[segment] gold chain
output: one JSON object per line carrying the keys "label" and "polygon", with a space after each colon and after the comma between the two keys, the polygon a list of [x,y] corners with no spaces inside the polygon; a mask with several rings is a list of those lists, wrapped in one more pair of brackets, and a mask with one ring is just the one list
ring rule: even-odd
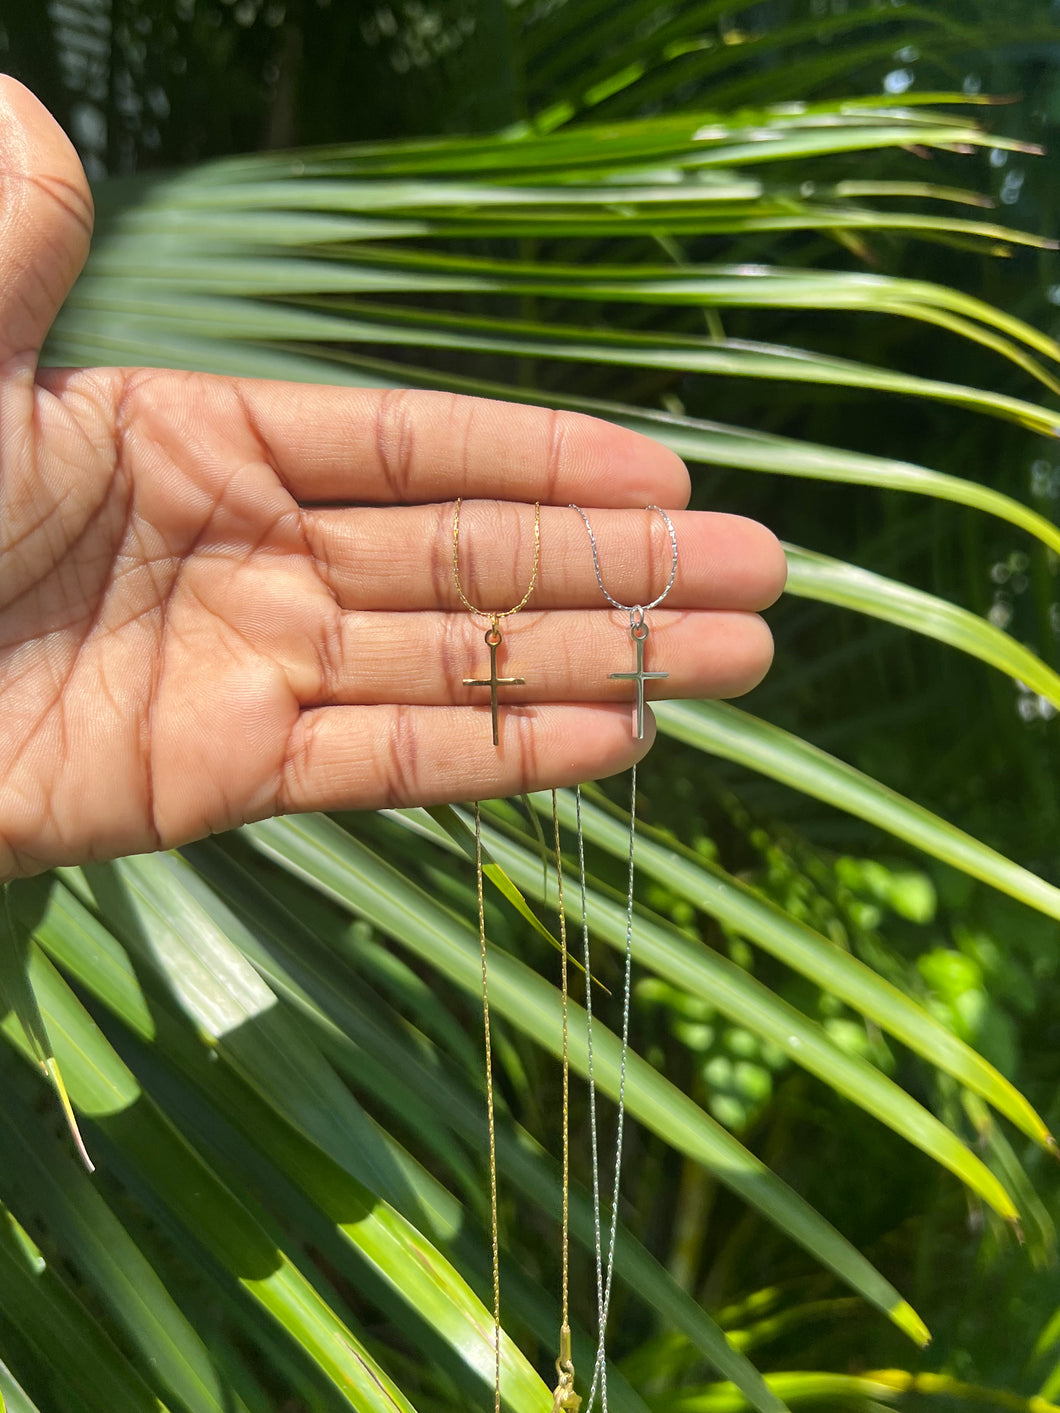
{"label": "gold chain", "polygon": [[574,1367],[571,1354],[571,1333],[569,1325],[569,1063],[568,1040],[568,961],[562,854],[556,790],[552,789],[552,813],[556,860],[561,966],[562,1042],[562,1225],[561,1248],[561,1306],[560,1351],[555,1365],[558,1378],[554,1391],[553,1413],[577,1413],[581,1400],[574,1391]]}
{"label": "gold chain", "polygon": [[462,497],[455,501],[452,533],[453,551],[452,567],[456,590],[462,604],[471,614],[490,619],[495,629],[499,620],[519,612],[528,602],[536,586],[540,563],[540,502],[534,502],[534,561],[529,586],[520,601],[512,607],[502,611],[483,610],[472,604],[466,595],[462,585],[459,566],[459,534]]}
{"label": "gold chain", "polygon": [[557,803],[557,792],[552,790],[552,807],[556,857],[561,964],[562,1032],[562,1297],[561,1326],[566,1327],[569,1323],[569,1281],[568,1276],[569,1258],[569,1069],[568,1046],[568,966],[566,924],[564,907],[563,874]]}
{"label": "gold chain", "polygon": [[498,1195],[494,1101],[492,1074],[492,1056],[484,906],[480,805],[477,799],[474,804],[477,897],[481,967],[487,1100],[491,1219],[494,1348],[494,1413],[501,1413],[501,1348]]}
{"label": "gold chain", "polygon": [[[562,855],[556,791],[552,790],[552,809],[556,859],[561,965],[562,1031],[562,1224],[561,1247],[561,1319],[559,1353],[555,1366],[558,1378],[553,1395],[553,1413],[578,1413],[581,1400],[575,1392],[569,1321],[569,1142],[568,956]],[[498,1195],[495,1116],[485,920],[480,804],[476,800],[474,808],[477,901],[482,987],[489,1159],[494,1341],[494,1413],[501,1413],[501,1344]]]}

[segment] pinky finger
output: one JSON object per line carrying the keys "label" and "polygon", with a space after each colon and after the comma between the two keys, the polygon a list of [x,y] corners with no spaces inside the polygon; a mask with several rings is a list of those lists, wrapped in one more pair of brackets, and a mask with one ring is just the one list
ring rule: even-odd
{"label": "pinky finger", "polygon": [[498,748],[492,745],[490,709],[442,706],[332,706],[302,712],[291,738],[277,807],[284,812],[402,807],[503,797],[600,778],[624,770],[644,755],[654,739],[654,725],[646,712],[644,740],[633,739],[629,706],[546,704],[501,707]]}

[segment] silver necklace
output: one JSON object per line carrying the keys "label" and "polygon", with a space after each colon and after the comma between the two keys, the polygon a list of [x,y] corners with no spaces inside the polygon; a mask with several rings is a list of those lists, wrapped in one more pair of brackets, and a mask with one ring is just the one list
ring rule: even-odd
{"label": "silver necklace", "polygon": [[644,685],[646,680],[666,678],[669,674],[661,672],[645,672],[644,667],[644,650],[650,630],[645,615],[666,598],[673,586],[677,572],[678,550],[675,530],[667,513],[658,506],[647,506],[648,511],[656,511],[666,523],[672,550],[672,563],[668,581],[662,592],[647,604],[625,605],[612,596],[605,586],[600,568],[597,542],[589,520],[582,509],[572,503],[569,508],[576,510],[585,524],[591,544],[595,576],[602,594],[611,606],[629,614],[629,632],[636,649],[636,669],[632,672],[614,672],[609,675],[612,680],[629,680],[635,684],[635,736],[642,740],[644,733]]}
{"label": "silver necklace", "polygon": [[[598,1339],[592,1379],[584,1413],[592,1413],[598,1392],[602,1413],[608,1413],[606,1357],[606,1329],[612,1290],[624,1133],[625,1093],[631,997],[633,910],[635,869],[636,767],[634,763],[631,776],[628,870],[621,1041],[614,1171],[606,1262],[603,1253],[598,1130],[593,1046],[592,981],[580,785],[575,790],[577,841],[580,882],[584,964],[586,980],[587,1061],[597,1293]],[[601,573],[596,539],[587,515],[577,505],[571,504],[585,523],[592,549],[594,570],[601,593],[612,606],[629,614],[629,634],[637,649],[637,667],[634,673],[611,673],[611,679],[635,681],[634,731],[638,739],[643,737],[644,681],[668,677],[667,673],[643,671],[644,644],[650,632],[645,615],[665,599],[675,583],[678,559],[676,533],[668,515],[659,506],[647,506],[661,515],[667,527],[672,550],[670,577],[661,593],[645,605],[625,605],[608,593]]]}

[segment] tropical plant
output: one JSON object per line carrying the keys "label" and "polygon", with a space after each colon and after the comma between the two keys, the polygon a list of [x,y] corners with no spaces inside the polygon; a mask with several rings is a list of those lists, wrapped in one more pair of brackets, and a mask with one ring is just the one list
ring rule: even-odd
{"label": "tropical plant", "polygon": [[[837,95],[920,45],[944,68],[983,37],[936,8],[621,4],[571,0],[535,11],[487,5],[371,13],[381,56],[429,50],[424,87],[461,77],[461,16],[504,35],[505,131],[269,152],[97,183],[99,229],[91,262],[52,332],[51,362],[149,364],[361,385],[437,387],[593,411],[661,438],[697,467],[697,503],[759,504],[758,477],[793,478],[784,516],[821,536],[789,551],[791,601],[776,617],[781,667],[758,712],[710,702],[659,706],[660,745],[643,778],[635,1047],[625,1096],[636,1123],[617,1260],[615,1407],[622,1413],[942,1396],[1041,1410],[1059,1386],[1051,1186],[1034,1155],[1056,1152],[1046,1120],[1011,1078],[1021,1061],[1012,1018],[1055,987],[1056,840],[1027,868],[1060,811],[1038,751],[1060,697],[1055,668],[993,620],[914,584],[925,554],[970,571],[986,553],[965,527],[992,517],[1023,558],[1004,562],[1037,586],[1037,626],[1054,611],[1060,530],[980,459],[958,460],[957,439],[1055,437],[1058,345],[1031,323],[944,280],[892,272],[914,246],[973,273],[982,258],[1053,246],[995,219],[949,174],[972,153],[1029,155],[1031,145],[986,127],[976,94]],[[173,853],[60,870],[9,889],[3,958],[0,1391],[17,1410],[429,1409],[487,1402],[492,1369],[475,887],[460,810],[274,820]],[[558,1285],[556,1079],[560,1027],[537,799],[486,811],[500,1096],[499,1155],[505,1238],[505,1399],[513,1411],[546,1408]],[[938,1268],[960,1269],[960,1188],[982,1230],[975,1267],[1036,1313],[1007,1360],[921,1359],[938,1300]],[[595,935],[620,949],[626,816],[599,788],[583,804]],[[970,683],[985,705],[968,729],[979,772],[934,772],[934,747],[914,749],[925,715],[925,660],[951,700]],[[82,0],[60,22],[134,58],[137,18],[161,25],[163,8],[126,1],[107,32]],[[1035,801],[1037,824],[1004,833],[973,794],[1005,772]],[[593,1226],[583,1164],[571,1214],[579,1265],[590,1270]],[[76,1158],[41,1074],[42,1065],[82,1129],[95,1177]],[[617,1037],[595,1030],[597,1083],[617,1093]],[[589,1281],[577,1288],[576,1364],[591,1365]],[[904,408],[936,449],[940,467],[922,465],[895,414]],[[962,376],[941,376],[904,332],[915,326]],[[193,44],[211,9],[189,6],[170,44]],[[857,1157],[887,1179],[875,1207]],[[868,567],[841,557],[853,523]],[[809,739],[840,725],[835,755]],[[836,690],[832,718],[806,706]],[[722,398],[743,421],[707,416]],[[979,821],[988,843],[946,817]],[[132,172],[128,143],[109,165]],[[867,418],[876,448],[856,449]]]}

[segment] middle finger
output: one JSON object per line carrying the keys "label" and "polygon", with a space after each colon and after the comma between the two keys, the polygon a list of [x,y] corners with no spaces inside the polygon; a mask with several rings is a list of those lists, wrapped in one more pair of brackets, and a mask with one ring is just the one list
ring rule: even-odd
{"label": "middle finger", "polygon": [[[453,571],[453,503],[393,508],[303,509],[302,526],[318,572],[341,608],[355,610],[460,609]],[[677,575],[666,608],[708,608],[755,612],[773,603],[783,588],[786,564],[778,540],[764,527],[743,517],[710,512],[670,512],[678,545]],[[466,502],[461,511],[459,565],[464,592],[479,608],[502,610],[518,602],[529,584],[533,566],[533,506],[509,502]],[[665,587],[672,563],[670,537],[660,514],[646,510],[598,509],[587,511],[598,544],[602,581],[613,598],[627,604],[648,603]],[[531,607],[584,609],[604,606],[585,525],[574,509],[541,506],[541,560]]]}

